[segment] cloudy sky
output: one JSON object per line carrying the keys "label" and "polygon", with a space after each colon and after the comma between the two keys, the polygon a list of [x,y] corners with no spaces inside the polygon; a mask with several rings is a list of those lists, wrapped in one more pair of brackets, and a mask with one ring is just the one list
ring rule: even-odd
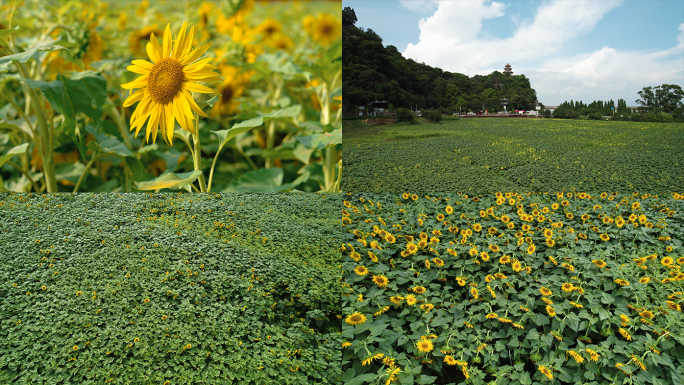
{"label": "cloudy sky", "polygon": [[523,74],[529,79],[541,102],[546,105],[556,105],[567,100],[595,101],[624,98],[629,106],[636,105],[637,94],[643,87],[664,84],[676,84],[684,87],[684,0],[596,0],[588,1],[566,0],[555,1],[429,0],[342,0],[343,7],[353,7],[358,20],[355,26],[374,31],[383,38],[383,45],[394,45],[407,58],[449,71],[469,75],[486,75],[496,70],[501,71],[506,63],[510,63],[515,75]]}

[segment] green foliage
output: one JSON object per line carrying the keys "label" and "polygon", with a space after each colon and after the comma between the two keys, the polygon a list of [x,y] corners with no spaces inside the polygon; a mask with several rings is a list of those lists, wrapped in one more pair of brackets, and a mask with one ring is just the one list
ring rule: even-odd
{"label": "green foliage", "polygon": [[343,66],[344,105],[366,105],[368,100],[386,100],[395,107],[409,108],[417,104],[419,110],[427,110],[445,108],[458,112],[460,107],[462,111],[482,109],[483,103],[490,112],[503,111],[500,99],[517,95],[520,100],[519,106],[534,106],[537,101],[536,93],[530,84],[530,80],[523,75],[505,76],[499,70],[485,76],[477,75],[470,77],[463,74],[449,72],[404,58],[394,45],[383,46],[382,38],[370,29],[364,30],[354,25],[356,21],[356,16],[352,7],[345,7],[343,14],[342,39],[344,55]]}
{"label": "green foliage", "polygon": [[[419,131],[412,126],[387,128],[384,134],[368,135],[357,141],[355,131],[345,132],[344,148],[345,176],[342,182],[343,191],[390,192],[410,188],[425,192],[446,191],[480,192],[511,191],[563,191],[602,188],[618,191],[674,192],[684,190],[684,177],[681,172],[684,156],[681,150],[684,136],[681,123],[647,123],[592,121],[576,121],[541,119],[498,119],[467,119],[456,122],[448,120],[439,125],[431,124],[421,125]],[[392,139],[378,143],[376,138]]]}
{"label": "green foliage", "polygon": [[434,110],[430,111],[426,111],[425,118],[430,121],[435,123],[439,123],[442,119],[442,113],[438,110]]}
{"label": "green foliage", "polygon": [[346,384],[384,383],[390,379],[388,367],[398,369],[396,383],[522,384],[545,383],[681,383],[684,360],[684,272],[684,249],[680,235],[684,229],[683,196],[678,194],[659,196],[611,193],[523,194],[510,193],[473,196],[443,192],[438,196],[354,193],[345,198],[344,222],[347,234],[343,247],[345,279],[351,290],[343,302],[345,347],[343,357]]}
{"label": "green foliage", "polygon": [[338,383],[341,376],[340,298],[342,293],[339,244],[343,241],[339,221],[339,194],[205,194],[201,196],[178,194],[1,194],[0,198],[0,264],[0,383],[36,383],[121,384],[156,383],[192,384],[203,383],[285,384]]}
{"label": "green foliage", "polygon": [[413,123],[415,119],[415,114],[410,110],[405,108],[399,107],[401,108],[397,108],[397,117],[398,121]]}

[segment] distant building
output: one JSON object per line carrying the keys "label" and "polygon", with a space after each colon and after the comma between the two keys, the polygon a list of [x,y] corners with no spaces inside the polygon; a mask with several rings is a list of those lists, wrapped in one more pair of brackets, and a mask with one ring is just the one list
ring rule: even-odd
{"label": "distant building", "polygon": [[503,70],[504,74],[511,74],[512,76],[513,72],[512,69],[510,65],[511,64],[506,64],[505,67],[504,72]]}

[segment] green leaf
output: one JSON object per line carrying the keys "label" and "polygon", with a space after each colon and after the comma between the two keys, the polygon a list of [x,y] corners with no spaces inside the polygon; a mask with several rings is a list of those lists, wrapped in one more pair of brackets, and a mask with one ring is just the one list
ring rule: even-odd
{"label": "green leaf", "polygon": [[601,292],[601,302],[605,304],[611,304],[615,301],[614,297],[606,292]]}
{"label": "green leaf", "polygon": [[2,57],[0,57],[0,73],[4,73],[9,71],[9,67],[12,61],[16,61],[24,63],[28,61],[37,51],[42,51],[53,50],[66,49],[66,48],[58,45],[46,44],[42,44],[28,50],[24,52]]}
{"label": "green leaf", "polygon": [[434,382],[437,378],[437,376],[435,376],[421,375],[421,376],[417,378],[415,382],[419,384],[433,384]]}
{"label": "green leaf", "polygon": [[298,104],[297,105],[293,105],[270,113],[263,116],[264,121],[277,120],[282,120],[286,119],[295,118],[301,113],[302,106]]}
{"label": "green leaf", "polygon": [[193,147],[191,143],[191,133],[181,128],[181,129],[174,130],[173,137],[181,139],[188,147],[192,149]]}
{"label": "green leaf", "polygon": [[222,192],[280,192],[280,188],[283,178],[283,170],[279,168],[271,168],[267,169],[263,168],[245,173],[236,180],[232,181]]}
{"label": "green leaf", "polygon": [[102,115],[102,110],[106,97],[106,81],[101,74],[91,71],[72,73],[71,78],[66,78],[60,73],[57,80],[50,82],[22,79],[29,87],[39,89],[55,110],[64,116],[63,130],[76,144],[82,156],[85,160],[86,147],[80,131],[75,122],[77,112],[83,112],[98,124]]}
{"label": "green leaf", "polygon": [[580,322],[580,318],[575,314],[574,313],[570,313],[566,316],[566,320],[569,327],[576,332],[578,331]]}
{"label": "green leaf", "polygon": [[211,131],[218,136],[221,141],[220,147],[222,147],[231,139],[236,136],[253,128],[261,126],[263,123],[263,117],[257,117],[238,123],[227,130]]}
{"label": "green leaf", "polygon": [[29,144],[25,143],[14,147],[8,151],[6,155],[4,155],[0,156],[0,167],[14,156],[25,153],[27,151]]}
{"label": "green leaf", "polygon": [[311,156],[315,149],[314,148],[310,148],[306,146],[301,143],[298,143],[297,147],[294,149],[293,153],[296,158],[297,159],[301,161],[306,165],[309,164],[309,160]]}
{"label": "green leaf", "polygon": [[19,30],[19,26],[15,26],[14,28],[10,29],[0,29],[0,41],[5,42],[9,41],[8,40],[8,37],[14,34],[14,32],[18,31]]}
{"label": "green leaf", "polygon": [[519,380],[522,385],[531,385],[532,383],[529,372],[527,372],[525,371],[520,374]]}
{"label": "green leaf", "polygon": [[205,106],[213,107],[215,103],[219,100],[221,96],[219,95],[217,95],[213,97],[205,102],[202,102],[198,103],[198,106],[202,109],[204,109]]}
{"label": "green leaf", "polygon": [[377,378],[377,374],[367,373],[362,375],[355,377],[351,380],[344,383],[344,385],[361,385],[365,383],[363,382],[370,382],[376,379]]}
{"label": "green leaf", "polygon": [[173,189],[178,189],[183,188],[188,189],[193,182],[202,175],[202,171],[198,170],[190,172],[177,174],[171,173],[164,174],[150,181],[142,182],[135,182],[136,188],[140,190],[154,190],[166,188]]}
{"label": "green leaf", "polygon": [[540,313],[536,315],[535,322],[538,326],[542,326],[548,324],[549,324],[549,318],[543,314]]}
{"label": "green leaf", "polygon": [[296,137],[296,139],[306,146],[312,148],[318,149],[319,150],[342,143],[342,134],[341,128],[333,131],[334,132],[319,134],[315,134],[307,136],[300,137]]}

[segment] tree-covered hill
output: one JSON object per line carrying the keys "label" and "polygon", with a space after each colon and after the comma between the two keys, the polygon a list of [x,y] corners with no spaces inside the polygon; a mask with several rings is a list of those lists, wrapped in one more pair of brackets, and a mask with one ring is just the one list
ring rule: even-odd
{"label": "tree-covered hill", "polygon": [[[503,110],[500,99],[505,97],[509,99],[508,110],[520,109],[531,110],[537,103],[536,91],[530,86],[530,80],[523,75],[511,75],[496,71],[486,76],[478,75],[471,77],[458,73],[449,72],[404,58],[394,45],[385,47],[380,36],[370,29],[365,29],[354,26],[357,20],[354,10],[347,6],[343,11],[343,105],[346,111],[355,111],[358,106],[365,106],[370,102],[381,100],[387,101],[395,107],[426,109],[445,109],[449,111],[472,111],[481,110],[483,106],[491,112]],[[506,63],[501,63],[502,70]]]}

